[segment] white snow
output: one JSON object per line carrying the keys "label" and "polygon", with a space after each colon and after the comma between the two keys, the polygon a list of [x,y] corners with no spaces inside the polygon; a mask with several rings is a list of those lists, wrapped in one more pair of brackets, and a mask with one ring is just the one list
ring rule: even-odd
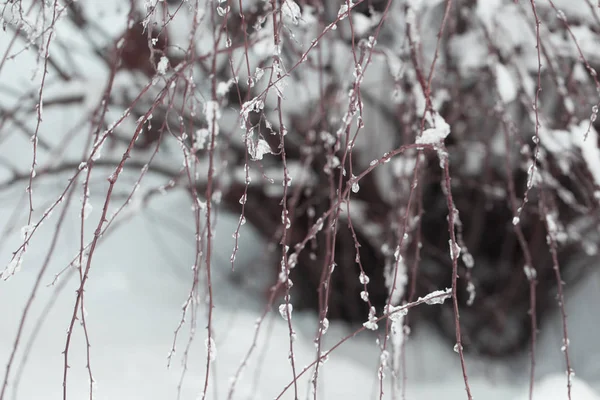
{"label": "white snow", "polygon": [[518,88],[515,82],[508,69],[503,64],[499,62],[495,64],[496,82],[499,92],[501,98],[504,103],[507,104],[511,102],[517,98]]}
{"label": "white snow", "polygon": [[164,56],[162,56],[159,61],[158,65],[157,66],[157,72],[159,75],[163,75],[167,72],[168,64],[168,58]]}
{"label": "white snow", "polygon": [[[215,218],[214,252],[211,267],[214,302],[211,339],[207,338],[206,269],[202,263],[199,293],[191,299],[195,314],[188,314],[173,348],[174,334],[182,318],[182,304],[187,302],[194,275],[189,266],[196,264],[196,231],[188,193],[174,189],[165,177],[149,175],[139,187],[140,197],[154,187],[169,196],[157,196],[102,235],[93,256],[84,298],[85,317],[91,347],[89,365],[95,379],[94,398],[116,400],[160,400],[173,398],[196,399],[202,391],[208,359],[211,370],[207,399],[226,398],[231,389],[233,399],[275,399],[292,380],[289,322],[294,324],[294,355],[298,373],[315,360],[315,336],[319,322],[316,314],[295,309],[292,322],[286,320],[293,307],[277,299],[258,332],[255,351],[245,363],[263,312],[271,276],[265,270],[265,245],[247,223],[242,228],[235,273],[231,271],[232,236],[241,217],[220,212]],[[102,214],[107,177],[113,170],[94,165],[90,192],[84,210],[75,198],[35,296],[8,381],[6,399],[25,400],[61,399],[66,334],[81,278],[71,263],[80,250],[81,210],[86,218],[84,239],[91,239]],[[64,201],[36,231],[25,256],[11,254],[23,243],[23,233],[32,234],[31,224],[26,222],[27,202],[23,201],[24,184],[13,189],[0,191],[0,265],[8,265],[0,280],[0,380],[4,376],[23,312],[50,249]],[[466,399],[457,357],[448,343],[437,336],[435,328],[425,325],[406,336],[395,322],[394,348],[404,348],[407,399]],[[366,331],[349,339],[328,355],[328,364],[319,381],[319,399],[379,399],[377,369],[389,354],[382,355],[376,331],[386,323],[374,309],[364,316]],[[573,400],[597,400],[600,387],[600,340],[600,318],[595,307],[600,301],[600,273],[586,279],[567,301],[570,333],[569,349],[577,375],[573,382]],[[476,399],[528,400],[528,354],[507,360],[493,361],[471,355],[467,356],[470,384]],[[540,329],[534,400],[567,399],[560,316],[557,312]],[[42,138],[57,140],[49,132],[68,132],[100,102],[104,88],[102,66],[92,65],[83,75],[64,87],[53,87],[44,95],[80,95],[84,97],[82,109],[61,111],[45,106]],[[81,320],[76,322],[69,353],[68,392],[70,399],[89,399],[87,346]],[[595,129],[583,140],[589,125],[586,121],[568,131],[561,132],[542,142],[551,150],[560,151],[563,140],[580,149],[596,180],[600,184],[600,156]],[[71,175],[44,178],[40,172],[48,156],[40,155],[37,178],[45,183],[35,188],[35,218],[60,194]],[[30,80],[30,69],[37,62],[27,54],[7,62],[0,72],[3,84],[35,88],[40,79]],[[95,9],[93,14],[112,36],[122,31],[122,1],[80,1]],[[218,133],[227,111],[216,101],[203,98],[206,127],[194,133],[195,150],[205,148],[210,133]],[[29,171],[31,143],[11,135],[0,142],[3,160]],[[416,144],[441,144],[450,132],[450,126],[435,113]],[[324,352],[355,331],[343,323],[323,319],[322,326]],[[140,170],[126,168],[114,190],[118,192],[109,208],[109,216],[131,190]],[[478,2],[477,13],[491,26],[491,19],[501,21],[499,32],[511,25],[512,12],[493,17],[500,1]],[[298,104],[298,114],[318,95],[317,84],[299,90],[290,84],[285,95]],[[78,171],[87,172],[88,163],[81,161],[84,140],[77,137],[62,149]],[[501,97],[506,103],[516,97],[512,72],[496,66]],[[251,62],[275,52],[267,21]],[[416,10],[442,5],[440,0],[410,1],[415,40],[420,40]],[[281,11],[291,24],[302,22],[297,2],[284,0]],[[459,69],[477,68],[487,51],[478,44]],[[173,155],[168,146],[157,155],[160,166],[181,165],[181,155]],[[450,290],[437,290],[420,299],[434,308],[450,296]],[[262,138],[250,148],[252,159],[260,160],[273,151]],[[299,378],[299,399],[311,394],[311,368]],[[186,44],[189,26],[177,20],[173,43]],[[300,165],[289,165],[295,184],[312,178]],[[366,125],[385,136],[396,129],[374,119]],[[199,34],[195,50],[212,49],[212,35]],[[256,98],[247,103],[242,115],[263,109],[265,100]],[[583,13],[566,0],[559,1],[568,18]],[[404,290],[405,266],[398,255],[399,269],[396,291]],[[106,145],[100,158],[100,142],[93,160],[106,161],[115,153]],[[389,146],[383,137],[367,138],[365,147]],[[389,68],[398,76],[403,68],[398,59],[388,56]],[[398,174],[407,172],[413,159],[396,160]],[[0,31],[0,54],[4,54],[11,32]],[[479,40],[458,37],[454,51]],[[157,72],[165,75],[169,65],[161,58]],[[362,84],[374,82],[380,77],[367,73]],[[121,74],[122,85],[131,85],[132,76]],[[387,61],[381,56],[379,71],[388,71]],[[219,96],[223,96],[232,81],[219,86]],[[314,233],[324,228],[325,220],[317,219]],[[201,18],[210,2],[202,3],[197,15]],[[367,275],[360,275],[356,284],[369,284]],[[335,57],[338,69],[349,58]],[[386,389],[394,376],[386,370]],[[366,30],[366,21],[358,19],[359,30]],[[509,37],[516,41],[520,31],[515,28]],[[368,161],[383,154],[378,147]],[[59,37],[69,36],[73,31],[56,32]],[[293,399],[292,389],[280,398]],[[232,380],[243,363],[243,374]],[[3,105],[8,99],[3,91],[0,98]],[[365,302],[369,299],[366,291],[360,295]],[[335,52],[348,54],[346,46]],[[167,353],[173,356],[168,369]],[[384,399],[393,398],[386,390]]]}
{"label": "white snow", "polygon": [[580,149],[582,153],[583,158],[587,165],[597,185],[600,185],[600,150],[597,144],[598,142],[598,134],[593,126],[590,126],[589,121],[583,121],[577,126],[572,128],[571,132],[574,137],[573,140]]}
{"label": "white snow", "polygon": [[[561,400],[567,398],[566,382],[566,378],[564,374],[552,374],[539,381],[535,387],[533,400]],[[575,400],[600,400],[600,398],[587,383],[575,377],[573,379],[571,393],[571,398]],[[528,390],[524,390],[522,395],[518,396],[515,400],[528,400],[530,399]]]}
{"label": "white snow", "polygon": [[449,135],[450,131],[450,127],[442,117],[438,113],[434,113],[433,118],[433,127],[424,130],[421,135],[416,137],[416,144],[433,144],[433,145],[442,143],[447,136]]}
{"label": "white snow", "polygon": [[208,126],[207,129],[211,134],[218,135],[219,131],[219,126],[218,122],[222,116],[221,112],[220,107],[217,101],[212,100],[205,102],[204,108],[204,112]]}
{"label": "white snow", "polygon": [[281,6],[281,10],[284,17],[287,22],[290,22],[297,26],[302,16],[300,8],[297,3],[293,0],[285,0]]}

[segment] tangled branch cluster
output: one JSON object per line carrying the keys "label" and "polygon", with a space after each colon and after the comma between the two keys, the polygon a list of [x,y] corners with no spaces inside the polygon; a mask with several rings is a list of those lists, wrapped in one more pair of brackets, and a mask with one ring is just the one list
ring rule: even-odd
{"label": "tangled branch cluster", "polygon": [[[539,319],[559,301],[563,311],[564,339],[569,341],[562,288],[580,278],[597,255],[600,188],[600,143],[597,132],[600,13],[591,0],[532,2],[465,0],[374,0],[166,1],[122,2],[119,24],[107,25],[95,18],[93,1],[10,1],[1,6],[3,24],[14,38],[0,61],[0,69],[29,53],[37,58],[35,85],[23,91],[2,82],[2,90],[13,100],[1,103],[0,132],[2,140],[22,134],[33,142],[33,157],[27,174],[7,160],[1,189],[28,181],[29,215],[25,238],[2,277],[13,275],[38,225],[73,192],[82,194],[82,227],[92,178],[112,168],[101,216],[92,239],[83,240],[73,265],[78,268],[81,284],[72,320],[83,310],[84,288],[96,245],[122,210],[132,209],[136,195],[143,207],[157,194],[184,187],[192,198],[197,247],[193,284],[183,314],[195,312],[197,294],[206,289],[212,311],[211,254],[216,209],[223,207],[240,215],[230,265],[235,266],[241,227],[248,220],[271,244],[273,265],[266,269],[274,284],[269,301],[283,303],[279,310],[290,325],[290,350],[293,355],[292,308],[311,308],[318,312],[322,329],[330,319],[343,319],[377,331],[379,317],[434,291],[451,287],[452,301],[435,307],[417,308],[405,317],[384,319],[386,332],[380,343],[383,353],[392,341],[392,361],[382,356],[382,369],[397,371],[406,327],[423,319],[435,322],[460,353],[467,382],[462,349],[501,357],[534,345]],[[62,174],[70,177],[59,198],[41,215],[31,195],[41,179]],[[68,109],[77,121],[68,131],[58,132],[43,124],[43,116]],[[165,184],[136,193],[147,173],[164,177]],[[138,174],[132,185],[119,186],[127,174]],[[123,205],[113,209],[116,193],[123,195]],[[210,350],[212,314],[208,312]]]}

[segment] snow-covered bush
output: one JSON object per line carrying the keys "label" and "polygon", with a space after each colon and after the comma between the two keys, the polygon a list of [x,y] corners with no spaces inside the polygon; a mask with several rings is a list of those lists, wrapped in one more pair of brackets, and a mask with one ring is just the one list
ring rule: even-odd
{"label": "snow-covered bush", "polygon": [[[570,392],[571,372],[565,290],[597,264],[600,187],[600,140],[598,136],[600,8],[589,0],[532,1],[486,0],[213,0],[101,2],[11,0],[1,5],[0,107],[1,190],[26,189],[18,210],[2,229],[8,234],[23,225],[19,245],[12,250],[1,278],[9,281],[27,259],[31,243],[46,220],[57,228],[46,240],[59,238],[64,217],[73,209],[78,211],[79,231],[71,261],[55,274],[78,282],[64,349],[64,398],[67,392],[70,341],[78,319],[88,337],[84,303],[89,276],[96,269],[95,252],[111,232],[164,195],[184,190],[191,200],[188,221],[195,234],[187,238],[195,247],[189,290],[173,344],[182,342],[182,328],[206,329],[206,363],[203,395],[209,393],[211,366],[217,355],[213,329],[219,313],[214,310],[214,270],[229,266],[243,283],[258,279],[268,286],[261,299],[287,322],[292,376],[288,390],[298,393],[299,376],[311,371],[313,392],[318,394],[319,370],[332,350],[321,345],[330,320],[345,320],[360,331],[375,330],[380,353],[378,393],[383,397],[385,376],[394,376],[393,395],[400,391],[404,342],[409,335],[418,335],[420,321],[433,322],[458,353],[469,399],[468,367],[462,352],[503,357],[531,349],[531,387],[533,388],[536,334],[549,309],[561,309],[565,360]],[[293,312],[307,308],[318,312],[315,361],[306,368],[295,363]],[[218,259],[216,227],[223,211],[238,217],[229,263]],[[240,246],[256,240],[242,226],[252,224],[266,244],[263,268],[249,268]],[[0,399],[5,396],[28,313],[48,265],[45,261],[22,318],[3,382]],[[30,81],[12,80],[27,68]],[[50,260],[55,248],[53,243],[46,253]]]}

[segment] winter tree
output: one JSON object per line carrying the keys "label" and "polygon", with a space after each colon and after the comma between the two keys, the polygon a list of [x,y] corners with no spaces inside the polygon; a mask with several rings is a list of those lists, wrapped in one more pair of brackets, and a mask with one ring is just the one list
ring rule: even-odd
{"label": "winter tree", "polygon": [[[3,370],[0,399],[35,398],[35,384],[54,397],[165,398],[352,398],[334,376],[345,364],[335,359],[347,346],[369,354],[357,393],[377,399],[440,396],[410,388],[419,373],[411,353],[411,343],[433,333],[452,354],[449,363],[461,388],[457,398],[473,398],[479,368],[508,360],[508,371],[518,364],[528,399],[534,398],[538,380],[545,377],[540,338],[552,321],[561,334],[551,346],[560,351],[556,366],[564,375],[556,398],[593,398],[593,392],[574,376],[584,362],[569,332],[588,329],[570,321],[567,309],[573,286],[597,278],[600,192],[599,83],[600,5],[590,0],[513,1],[509,0],[128,0],[4,0],[0,5],[0,169],[2,252],[0,303]],[[134,382],[138,368],[150,388],[164,380],[159,389],[123,394],[111,378]],[[597,369],[582,367],[582,378],[600,381]],[[169,352],[158,366],[147,354]],[[42,373],[37,360],[47,360],[51,373]],[[109,375],[113,368],[133,375]]]}

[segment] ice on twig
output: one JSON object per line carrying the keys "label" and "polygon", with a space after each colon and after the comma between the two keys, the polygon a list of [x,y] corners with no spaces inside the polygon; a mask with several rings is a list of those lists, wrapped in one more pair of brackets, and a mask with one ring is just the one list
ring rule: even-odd
{"label": "ice on twig", "polygon": [[293,309],[293,307],[291,303],[284,303],[279,306],[279,312],[283,319],[287,321],[288,319],[288,314],[289,316],[290,320]]}
{"label": "ice on twig", "polygon": [[284,0],[283,5],[282,3],[281,9],[283,16],[285,20],[291,22],[295,25],[298,25],[301,18],[301,12],[300,8],[297,3],[293,0]]}
{"label": "ice on twig", "polygon": [[416,144],[431,144],[433,145],[437,144],[442,143],[445,138],[449,135],[450,131],[450,127],[448,123],[437,113],[433,113],[433,119],[432,123],[433,127],[424,130],[421,135],[416,138]]}
{"label": "ice on twig", "polygon": [[418,302],[423,302],[428,305],[443,304],[446,300],[452,296],[452,289],[448,288],[444,290],[438,290],[430,293],[423,297],[419,297]]}

